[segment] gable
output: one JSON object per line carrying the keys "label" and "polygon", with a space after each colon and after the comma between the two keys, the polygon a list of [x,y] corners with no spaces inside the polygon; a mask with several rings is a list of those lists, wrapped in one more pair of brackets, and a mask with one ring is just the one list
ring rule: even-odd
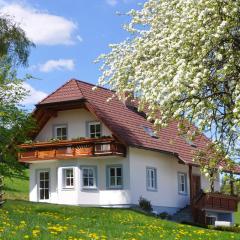
{"label": "gable", "polygon": [[[55,117],[51,117],[37,135],[35,140],[40,141],[48,141],[53,138],[54,138],[54,127],[57,126],[62,125],[66,125],[67,127],[67,131],[68,139],[70,140],[75,138],[84,137],[88,137],[87,134],[87,123],[95,121],[99,121],[95,116],[85,109],[84,108],[80,108],[78,109],[74,109],[62,111],[59,111]],[[103,124],[102,125],[102,135],[104,136],[108,136],[112,135],[111,131]]]}

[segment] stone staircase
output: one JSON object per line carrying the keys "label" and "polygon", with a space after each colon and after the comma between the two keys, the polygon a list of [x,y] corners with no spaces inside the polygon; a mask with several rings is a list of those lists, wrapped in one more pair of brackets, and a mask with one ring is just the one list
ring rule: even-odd
{"label": "stone staircase", "polygon": [[184,222],[193,223],[192,211],[189,205],[187,205],[187,206],[181,209],[172,216],[172,221],[179,222],[179,223]]}

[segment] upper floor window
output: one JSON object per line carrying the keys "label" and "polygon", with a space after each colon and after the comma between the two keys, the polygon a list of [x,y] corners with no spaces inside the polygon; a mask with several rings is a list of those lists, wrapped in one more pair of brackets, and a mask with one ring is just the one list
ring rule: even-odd
{"label": "upper floor window", "polygon": [[88,133],[90,134],[88,134],[90,138],[102,137],[101,136],[101,126],[100,122],[96,122],[98,121],[94,122],[89,122],[88,125]]}
{"label": "upper floor window", "polygon": [[153,168],[147,167],[146,172],[147,170],[147,190],[155,190],[153,191],[157,190],[157,173],[156,168]]}
{"label": "upper floor window", "polygon": [[178,176],[178,190],[179,194],[185,194],[186,196],[187,192],[187,174],[185,173],[180,173],[179,171]]}
{"label": "upper floor window", "polygon": [[73,188],[74,186],[74,169],[72,168],[64,168],[63,171],[63,187],[66,188]]}
{"label": "upper floor window", "polygon": [[54,138],[61,140],[67,140],[67,125],[65,124],[61,125],[55,125],[54,128]]}

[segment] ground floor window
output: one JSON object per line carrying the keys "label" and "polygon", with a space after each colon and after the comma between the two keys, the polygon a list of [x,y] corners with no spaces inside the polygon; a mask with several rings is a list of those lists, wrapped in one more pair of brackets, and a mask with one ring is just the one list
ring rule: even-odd
{"label": "ground floor window", "polygon": [[154,191],[158,190],[157,189],[157,172],[156,168],[147,167],[146,171],[147,177],[147,190]]}
{"label": "ground floor window", "polygon": [[74,186],[74,169],[69,167],[70,168],[63,168],[63,187],[66,188],[73,188]]}
{"label": "ground floor window", "polygon": [[207,216],[206,219],[206,224],[209,225],[215,225],[215,221],[217,220],[216,216]]}
{"label": "ground floor window", "polygon": [[179,171],[178,176],[178,190],[179,194],[187,194],[187,174],[185,173],[180,173]]}
{"label": "ground floor window", "polygon": [[118,188],[118,189],[123,187],[123,175],[122,166],[108,166],[107,169],[107,184],[109,188],[114,189]]}
{"label": "ground floor window", "polygon": [[39,171],[39,199],[42,200],[48,200],[49,198],[49,171]]}
{"label": "ground floor window", "polygon": [[82,167],[82,184],[83,188],[96,188],[96,173],[97,175],[96,170],[97,172],[96,167],[95,167],[89,166],[91,167]]}

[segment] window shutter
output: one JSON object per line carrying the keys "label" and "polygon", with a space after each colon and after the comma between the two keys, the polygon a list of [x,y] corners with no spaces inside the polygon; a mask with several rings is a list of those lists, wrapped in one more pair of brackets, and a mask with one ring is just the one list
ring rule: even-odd
{"label": "window shutter", "polygon": [[185,193],[188,193],[188,188],[187,185],[188,187],[187,180],[187,174],[184,174],[185,182]]}

